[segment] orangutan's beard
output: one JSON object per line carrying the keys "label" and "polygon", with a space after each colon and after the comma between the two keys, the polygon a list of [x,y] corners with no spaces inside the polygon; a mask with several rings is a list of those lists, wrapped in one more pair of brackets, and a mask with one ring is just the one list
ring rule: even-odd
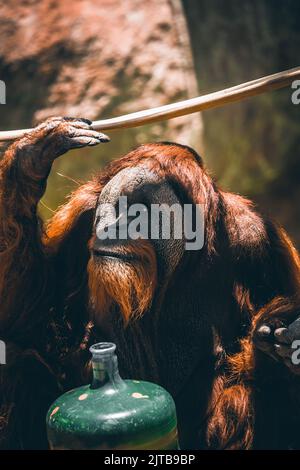
{"label": "orangutan's beard", "polygon": [[117,305],[126,323],[132,318],[140,316],[150,308],[156,285],[157,273],[156,258],[154,250],[150,244],[139,239],[134,245],[129,245],[118,250],[118,253],[120,253],[135,257],[133,261],[125,261],[119,258],[95,257],[92,256],[88,264],[88,273],[91,309],[94,322],[99,323]]}

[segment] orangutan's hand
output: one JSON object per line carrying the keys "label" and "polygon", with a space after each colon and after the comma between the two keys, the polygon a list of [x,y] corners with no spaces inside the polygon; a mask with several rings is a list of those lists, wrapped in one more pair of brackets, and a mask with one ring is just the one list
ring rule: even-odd
{"label": "orangutan's hand", "polygon": [[267,319],[263,318],[258,323],[253,333],[253,340],[257,348],[266,353],[275,360],[283,363],[294,374],[300,375],[300,317],[297,318],[289,324],[284,323],[282,319],[276,318],[276,316],[272,316]]}

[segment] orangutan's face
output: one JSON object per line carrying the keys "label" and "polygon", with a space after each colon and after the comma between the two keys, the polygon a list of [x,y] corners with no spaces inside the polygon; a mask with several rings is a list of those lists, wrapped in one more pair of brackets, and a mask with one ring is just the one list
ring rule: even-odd
{"label": "orangutan's face", "polygon": [[[171,206],[180,209],[182,205],[171,184],[143,166],[123,169],[110,180],[103,189],[97,202],[95,221],[95,232],[90,244],[91,255],[89,266],[89,285],[95,313],[101,315],[107,312],[117,304],[126,321],[129,317],[140,315],[150,308],[156,287],[164,283],[175,270],[184,253],[185,244],[180,214],[169,210]],[[157,215],[158,204],[163,209],[164,216]]]}

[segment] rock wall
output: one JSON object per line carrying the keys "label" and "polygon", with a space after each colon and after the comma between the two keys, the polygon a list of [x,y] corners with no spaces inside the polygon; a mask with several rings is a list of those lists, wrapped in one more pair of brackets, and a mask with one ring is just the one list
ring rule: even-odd
{"label": "rock wall", "polygon": [[[16,127],[39,121],[50,115],[63,115],[86,116],[92,119],[107,117],[160,105],[185,98],[197,90],[189,51],[186,46],[187,32],[179,21],[181,1],[153,0],[146,2],[142,0],[59,0],[11,0],[0,5],[0,77],[7,82],[7,110],[5,118],[1,116],[1,128]],[[179,127],[183,132],[185,124],[190,131],[190,123],[197,120],[188,118],[182,121]]]}
{"label": "rock wall", "polygon": [[[52,115],[82,116],[92,119],[106,118],[161,105],[196,95],[197,89],[187,30],[180,0],[125,0],[11,0],[7,2],[0,0],[0,79],[7,83],[7,104],[0,107],[0,130],[28,127]],[[57,173],[79,181],[89,178],[90,173],[110,159],[126,152],[138,143],[156,140],[172,140],[197,146],[201,146],[201,120],[199,114],[155,125],[111,133],[111,144],[85,152],[83,157],[83,152],[75,152],[57,162],[49,183],[46,204],[55,209],[72,187],[71,180],[62,179]]]}

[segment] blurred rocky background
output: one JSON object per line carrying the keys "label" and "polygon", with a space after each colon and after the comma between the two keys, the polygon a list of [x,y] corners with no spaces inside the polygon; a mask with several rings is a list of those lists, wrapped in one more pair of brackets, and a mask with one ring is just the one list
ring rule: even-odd
{"label": "blurred rocky background", "polygon": [[[102,119],[176,101],[236,84],[299,65],[300,37],[300,3],[296,0],[150,0],[71,0],[0,0],[0,79],[7,83],[7,105],[0,105],[0,130],[28,127],[51,115],[71,115]],[[291,103],[291,89],[284,89],[221,108],[159,124],[110,133],[111,143],[94,149],[73,152],[56,162],[41,209],[43,216],[48,218],[69,192],[109,160],[124,154],[133,147],[145,141],[171,140],[192,145],[203,155],[207,166],[223,187],[249,196],[259,203],[260,207],[282,223],[300,247],[300,130],[300,107]]]}
{"label": "blurred rocky background", "polygon": [[[261,210],[269,214],[285,227],[300,249],[300,106],[293,105],[291,101],[292,90],[288,88],[252,98],[248,100],[203,113],[205,158],[206,164],[225,188],[248,196],[257,202]],[[213,91],[300,65],[300,2],[296,0],[182,0],[190,33],[199,88],[202,91]]]}
{"label": "blurred rocky background", "polygon": [[[93,120],[112,117],[188,98],[197,95],[197,86],[188,34],[180,0],[153,0],[146,2],[142,0],[12,0],[6,1],[0,0],[0,78],[7,83],[7,105],[0,107],[0,130],[27,127],[53,115],[80,116]],[[175,140],[193,145],[201,143],[201,119],[199,114],[155,125],[110,133],[112,143],[91,149],[74,152],[56,162],[41,209],[44,216],[48,217],[75,185],[85,180],[109,160],[126,153],[133,147],[143,142],[161,140]]]}

